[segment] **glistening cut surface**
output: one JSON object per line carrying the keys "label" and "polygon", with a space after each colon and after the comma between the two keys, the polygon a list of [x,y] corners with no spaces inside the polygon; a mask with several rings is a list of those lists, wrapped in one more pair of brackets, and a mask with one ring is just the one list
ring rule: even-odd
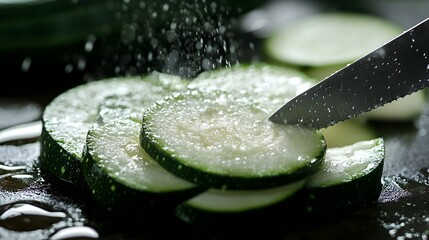
{"label": "glistening cut surface", "polygon": [[[292,174],[317,162],[323,155],[325,143],[321,134],[317,131],[301,127],[279,125],[268,121],[268,114],[247,98],[238,98],[221,91],[202,92],[193,90],[167,99],[154,105],[143,115],[143,138],[149,139],[157,149],[173,159],[177,164],[186,166],[209,174],[245,178],[267,178]],[[150,148],[143,140],[142,142],[143,147]],[[193,176],[184,176],[192,180]],[[162,157],[157,160],[163,162]]]}

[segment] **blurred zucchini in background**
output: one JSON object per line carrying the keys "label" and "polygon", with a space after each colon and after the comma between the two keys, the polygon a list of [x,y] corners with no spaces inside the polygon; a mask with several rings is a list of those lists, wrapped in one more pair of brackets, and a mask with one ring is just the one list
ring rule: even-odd
{"label": "blurred zucchini in background", "polygon": [[[399,24],[376,15],[370,14],[342,12],[326,12],[314,15],[308,18],[299,19],[283,28],[276,31],[264,40],[265,54],[274,61],[294,66],[303,70],[311,77],[320,81],[387,42],[401,34],[405,29]],[[424,91],[420,90],[410,95],[364,114],[364,118],[368,120],[400,122],[410,122],[422,113],[426,98]]]}

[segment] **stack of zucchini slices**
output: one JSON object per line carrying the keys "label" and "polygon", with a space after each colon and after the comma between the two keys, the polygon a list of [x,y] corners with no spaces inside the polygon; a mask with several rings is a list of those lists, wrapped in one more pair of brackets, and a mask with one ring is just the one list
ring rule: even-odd
{"label": "stack of zucchini slices", "polygon": [[[301,71],[261,63],[250,65],[239,65],[200,74],[193,81],[166,74],[152,73],[142,77],[129,77],[108,79],[87,83],[69,90],[58,96],[46,107],[43,117],[43,125],[41,161],[42,169],[51,175],[73,184],[88,187],[97,201],[107,209],[119,212],[173,208],[177,217],[186,222],[199,223],[232,223],[252,221],[265,214],[270,217],[283,216],[290,212],[317,212],[335,209],[348,209],[375,201],[382,190],[381,178],[385,151],[383,138],[375,138],[336,148],[328,148],[322,131],[299,126],[274,124],[268,120],[269,115],[285,102],[311,86],[315,82]],[[340,196],[333,199],[332,194]]]}

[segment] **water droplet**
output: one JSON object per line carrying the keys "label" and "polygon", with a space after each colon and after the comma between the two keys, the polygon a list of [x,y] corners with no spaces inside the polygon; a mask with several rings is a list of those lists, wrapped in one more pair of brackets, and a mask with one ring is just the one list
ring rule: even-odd
{"label": "water droplet", "polygon": [[204,58],[202,62],[202,68],[205,70],[209,70],[213,69],[213,66],[210,60],[211,59],[205,58]]}
{"label": "water droplet", "polygon": [[2,213],[0,216],[0,226],[7,229],[17,231],[28,231],[47,228],[60,221],[68,216],[63,212],[55,211],[51,211],[34,205],[29,203],[13,203],[0,206]]}
{"label": "water droplet", "polygon": [[79,71],[83,71],[85,69],[86,65],[86,59],[84,58],[79,58],[77,65],[77,67]]}
{"label": "water droplet", "polygon": [[100,238],[98,233],[95,229],[85,226],[73,226],[75,227],[70,227],[62,229],[53,234],[49,239],[52,240],[57,240],[76,239],[96,239]]}
{"label": "water droplet", "polygon": [[28,72],[28,71],[30,68],[32,61],[33,60],[29,57],[26,57],[23,61],[21,65],[21,70],[24,72]]}
{"label": "water droplet", "polygon": [[418,133],[420,137],[421,135],[422,137],[427,135],[427,132],[429,132],[425,129],[419,129]]}
{"label": "water droplet", "polygon": [[165,11],[168,11],[169,9],[169,4],[165,3],[162,8],[164,12]]}
{"label": "water droplet", "polygon": [[71,73],[73,70],[73,65],[70,63],[66,65],[64,69],[65,72],[67,73]]}
{"label": "water droplet", "polygon": [[93,49],[96,38],[95,35],[90,35],[87,40],[84,47],[85,51],[86,52],[88,53],[92,51]]}
{"label": "water droplet", "polygon": [[27,167],[25,166],[9,166],[1,164],[0,165],[0,178],[2,174],[3,175],[10,173],[22,172],[22,171],[26,170]]}
{"label": "water droplet", "polygon": [[0,178],[1,181],[0,190],[4,190],[12,192],[18,191],[22,189],[30,187],[30,186],[36,182],[37,178],[35,175],[27,173],[17,173],[19,174],[14,174],[2,175],[4,176]]}

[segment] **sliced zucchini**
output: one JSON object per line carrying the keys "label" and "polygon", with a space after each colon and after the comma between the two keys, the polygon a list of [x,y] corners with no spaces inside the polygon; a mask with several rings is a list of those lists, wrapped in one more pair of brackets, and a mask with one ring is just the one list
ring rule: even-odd
{"label": "sliced zucchini", "polygon": [[100,102],[107,96],[114,94],[123,94],[132,91],[137,91],[150,100],[156,99],[157,95],[160,99],[170,93],[169,86],[163,87],[162,81],[156,81],[163,75],[154,73],[145,77],[117,78],[106,79],[92,82],[75,87],[61,94],[48,104],[44,111],[42,118],[43,128],[41,138],[42,145],[41,150],[41,167],[47,172],[65,181],[79,185],[83,183],[81,171],[81,160],[86,134],[96,120],[98,115]]}
{"label": "sliced zucchini", "polygon": [[413,120],[417,118],[424,110],[426,103],[426,93],[424,89],[418,91],[397,100],[386,104],[378,108],[365,113],[363,114],[370,120],[382,121],[401,122],[408,122]]}
{"label": "sliced zucchini", "polygon": [[122,118],[112,120],[105,124],[99,127],[94,127],[90,129],[87,136],[82,165],[83,175],[96,200],[101,204],[110,210],[115,211],[136,208],[136,205],[141,209],[154,204],[170,202],[173,203],[178,203],[200,192],[200,188],[189,182],[174,176],[163,168],[146,153],[139,145],[139,137],[141,122],[132,119]]}
{"label": "sliced zucchini", "polygon": [[377,133],[373,127],[366,122],[360,121],[357,119],[350,119],[343,122],[338,123],[327,128],[321,129],[321,131],[327,143],[327,148],[340,147],[350,145],[357,142],[367,140],[371,140],[378,137]]}
{"label": "sliced zucchini", "polygon": [[101,125],[113,119],[126,117],[127,118],[131,117],[139,121],[141,120],[143,111],[157,100],[174,92],[179,91],[184,91],[187,87],[187,83],[180,77],[168,74],[152,73],[152,76],[145,80],[154,85],[146,90],[151,92],[142,92],[141,89],[130,89],[123,93],[115,93],[104,98],[99,104],[97,119],[94,124]]}
{"label": "sliced zucchini", "polygon": [[403,32],[403,28],[391,22],[373,15],[353,13],[337,13],[321,13],[290,24],[283,29],[278,30],[271,36],[266,39],[265,46],[265,50],[268,56],[278,61],[301,66],[321,67],[349,63],[367,54]]}
{"label": "sliced zucchini", "polygon": [[[273,36],[267,38],[265,44],[265,50],[267,55],[276,60],[290,65],[294,65],[298,67],[307,67],[305,73],[309,76],[317,80],[322,80],[342,68],[379,47],[402,33],[404,29],[396,23],[369,14],[345,13],[338,12],[336,13],[324,13],[318,14],[300,21],[295,22],[273,34]],[[411,95],[364,114],[368,120],[389,121],[411,121],[422,112],[425,101],[425,93],[421,90]]]}
{"label": "sliced zucchini", "polygon": [[311,67],[305,70],[304,72],[309,76],[313,78],[317,81],[319,81],[323,80],[327,77],[331,75],[337,71],[345,67],[346,67],[347,64],[345,64],[341,63],[343,64],[333,65],[324,66],[316,67]]}
{"label": "sliced zucchini", "polygon": [[324,212],[332,210],[332,208],[340,208],[349,209],[355,206],[360,206],[376,200],[380,194],[382,189],[382,184],[381,180],[385,154],[385,147],[383,138],[377,138],[372,140],[362,141],[347,146],[327,149],[325,159],[321,166],[320,170],[313,175],[307,178],[306,188],[307,194],[307,210],[317,212]]}
{"label": "sliced zucchini", "polygon": [[285,103],[300,93],[306,90],[316,82],[300,71],[289,68],[262,63],[248,65],[244,64],[234,66],[229,68],[225,68],[202,73],[188,85],[190,89],[216,89],[225,91],[236,94],[241,94],[252,99],[260,104],[260,106],[271,112],[276,110]]}
{"label": "sliced zucchini", "polygon": [[286,213],[285,204],[291,203],[290,199],[297,192],[305,186],[305,179],[282,186],[258,190],[228,190],[210,189],[194,197],[179,205],[176,210],[176,214],[178,218],[188,223],[205,224],[241,224],[249,222],[259,221],[263,218],[277,219]]}
{"label": "sliced zucchini", "polygon": [[[426,91],[423,89],[418,91],[397,100],[386,104],[383,106],[378,108],[362,114],[360,118],[364,118],[368,120],[382,121],[401,122],[408,122],[413,120],[422,113],[427,100]],[[344,66],[330,66],[324,67],[310,68],[307,72],[308,75],[314,77],[315,79],[322,80],[326,77],[332,74]]]}
{"label": "sliced zucchini", "polygon": [[258,189],[283,185],[309,175],[317,171],[324,154],[326,145],[322,134],[318,131],[296,126],[287,126],[273,123],[268,120],[268,114],[247,98],[239,97],[220,91],[203,91],[192,90],[187,92],[168,97],[151,106],[144,113],[140,143],[147,153],[173,174],[205,187],[227,189]]}

